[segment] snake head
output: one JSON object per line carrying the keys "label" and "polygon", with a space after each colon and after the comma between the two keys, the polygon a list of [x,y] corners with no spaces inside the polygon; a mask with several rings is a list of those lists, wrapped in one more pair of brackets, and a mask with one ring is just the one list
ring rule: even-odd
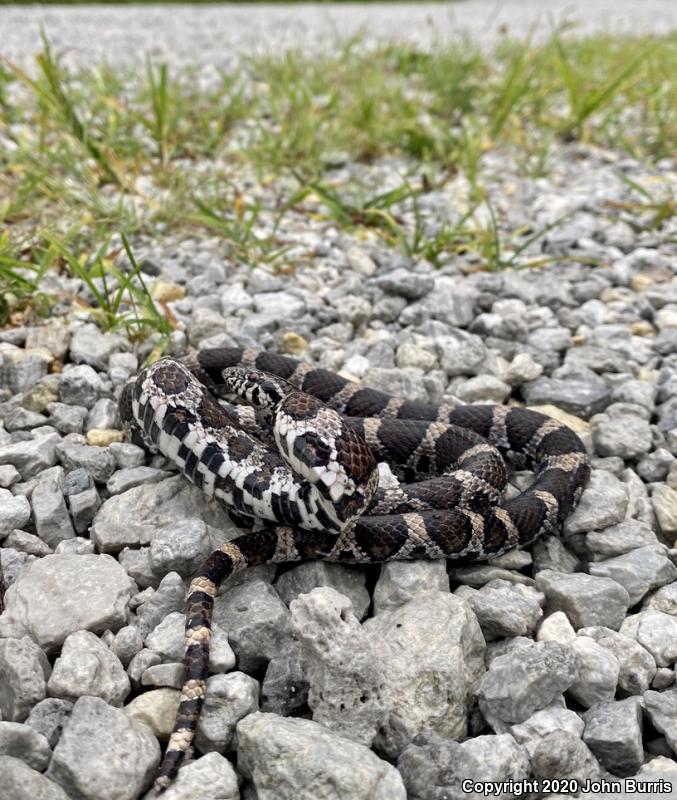
{"label": "snake head", "polygon": [[274,375],[255,369],[240,367],[230,367],[223,370],[222,375],[224,382],[230,390],[251,405],[263,409],[274,409],[292,392],[297,391],[290,383]]}

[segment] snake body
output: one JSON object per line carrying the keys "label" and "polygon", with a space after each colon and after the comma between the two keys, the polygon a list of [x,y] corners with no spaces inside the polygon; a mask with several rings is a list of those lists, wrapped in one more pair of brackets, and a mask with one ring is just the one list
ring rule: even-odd
{"label": "snake body", "polygon": [[[122,418],[150,446],[174,461],[187,478],[224,506],[238,523],[251,530],[223,545],[210,556],[192,582],[187,602],[185,673],[177,717],[155,785],[157,792],[168,787],[193,739],[204,697],[214,597],[221,582],[232,573],[253,565],[320,559],[348,563],[372,563],[398,559],[443,558],[462,563],[489,558],[528,544],[544,533],[555,533],[577,501],[589,476],[588,458],[581,440],[562,423],[529,409],[492,405],[439,406],[397,398],[294,359],[261,351],[220,348],[200,351],[181,362],[166,358],[156,362],[125,387],[120,404]],[[533,484],[513,499],[500,500],[506,477],[503,455],[517,466],[537,472]],[[378,489],[378,461],[387,461],[403,482],[397,489]],[[247,405],[230,405],[214,398],[224,390],[237,394]]]}

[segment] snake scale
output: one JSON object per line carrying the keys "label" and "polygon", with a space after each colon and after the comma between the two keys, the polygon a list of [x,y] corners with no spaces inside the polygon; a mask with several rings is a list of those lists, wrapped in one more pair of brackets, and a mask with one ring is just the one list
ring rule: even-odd
{"label": "snake scale", "polygon": [[[231,574],[252,565],[321,559],[347,563],[373,563],[398,559],[445,558],[461,563],[489,558],[530,543],[545,532],[555,533],[579,498],[589,474],[588,458],[581,440],[562,423],[529,409],[496,405],[439,406],[400,399],[291,358],[262,351],[220,348],[203,350],[181,361],[162,358],[125,386],[120,403],[122,420],[148,447],[165,455],[205,494],[221,503],[238,523],[249,530],[213,552],[191,584],[187,601],[185,672],[177,717],[154,787],[160,793],[170,784],[192,743],[205,693],[212,611],[218,587]],[[508,500],[500,499],[507,479],[503,456],[516,466],[535,470],[535,481],[522,493]],[[398,488],[379,489],[377,462],[387,461],[401,482]],[[225,390],[245,402],[234,406],[215,398]]]}

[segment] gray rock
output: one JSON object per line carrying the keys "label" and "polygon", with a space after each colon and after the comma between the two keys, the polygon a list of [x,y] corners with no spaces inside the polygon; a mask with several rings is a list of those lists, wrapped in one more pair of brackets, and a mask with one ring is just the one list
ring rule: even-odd
{"label": "gray rock", "polygon": [[64,488],[65,494],[69,497],[82,493],[95,486],[91,475],[85,469],[80,467],[66,473],[64,481]]}
{"label": "gray rock", "polygon": [[634,637],[654,658],[657,666],[662,667],[670,666],[677,658],[677,617],[662,612],[649,609],[626,619],[621,628],[620,632]]}
{"label": "gray rock", "polygon": [[659,485],[654,488],[651,499],[654,511],[662,532],[668,537],[672,538],[677,536],[677,491],[666,485]]}
{"label": "gray rock", "polygon": [[84,467],[96,482],[105,483],[115,471],[116,467],[114,456],[106,448],[87,445],[65,440],[57,446],[58,455],[61,462],[68,471]]}
{"label": "gray rock", "polygon": [[611,650],[603,647],[591,638],[579,635],[570,645],[580,660],[580,668],[576,679],[567,690],[570,696],[587,709],[597,702],[614,699],[620,671],[620,663]]}
{"label": "gray rock", "polygon": [[215,600],[214,620],[227,631],[229,642],[236,655],[238,667],[244,671],[251,671],[260,667],[281,651],[283,644],[290,634],[290,613],[272,586],[260,580],[254,580],[230,588]]}
{"label": "gray rock", "polygon": [[204,753],[215,751],[221,753],[236,749],[235,728],[240,719],[258,710],[259,702],[259,684],[255,679],[241,672],[233,672],[226,675],[214,675],[207,680],[207,688],[204,706],[200,718],[196,734],[196,744],[199,750]]}
{"label": "gray rock", "polygon": [[12,465],[4,465],[0,467],[0,488],[8,489],[17,482],[21,480],[20,472]]}
{"label": "gray rock", "polygon": [[117,657],[126,668],[132,658],[143,648],[143,637],[138,627],[134,625],[126,625],[115,634],[110,646],[111,650]]}
{"label": "gray rock", "polygon": [[580,665],[579,659],[571,648],[555,642],[538,642],[493,659],[487,672],[480,678],[475,689],[483,716],[496,731],[504,725],[523,722],[535,712],[548,706],[562,694],[576,679]]}
{"label": "gray rock", "polygon": [[261,710],[274,713],[283,716],[294,716],[298,710],[307,706],[309,685],[301,665],[301,659],[298,645],[292,640],[284,651],[273,658],[268,664],[261,688]]}
{"label": "gray rock", "polygon": [[491,375],[478,375],[469,379],[457,387],[454,392],[455,396],[466,403],[491,403],[502,404],[511,395],[511,386],[498,378]]}
{"label": "gray rock", "polygon": [[9,368],[8,385],[13,394],[16,394],[27,391],[45,377],[47,373],[48,365],[51,360],[46,354],[38,352],[29,353],[25,351],[17,351],[17,358],[10,362]]}
{"label": "gray rock", "polygon": [[294,319],[304,314],[306,307],[304,300],[294,294],[284,291],[278,292],[266,292],[255,294],[253,297],[254,308],[256,312],[267,316],[273,317],[279,320]]}
{"label": "gray rock", "polygon": [[90,540],[83,537],[76,537],[74,538],[65,540],[59,543],[54,550],[54,554],[67,555],[88,555],[96,553],[94,543]]}
{"label": "gray rock", "polygon": [[390,701],[390,717],[376,741],[379,748],[389,755],[396,755],[421,732],[431,729],[452,739],[465,736],[471,688],[474,682],[483,672],[485,643],[475,616],[463,600],[447,593],[436,592],[423,595],[403,605],[383,612],[363,623],[366,633],[374,639],[383,663],[386,688]]}
{"label": "gray rock", "polygon": [[636,467],[637,474],[646,482],[651,482],[664,481],[669,476],[671,467],[676,472],[672,473],[677,477],[677,461],[671,452],[665,448],[661,447],[649,453],[640,460]]}
{"label": "gray rock", "polygon": [[257,712],[244,718],[237,724],[238,748],[238,769],[254,784],[257,800],[299,800],[312,785],[313,800],[335,800],[338,796],[355,800],[406,800],[405,789],[398,771],[365,747],[329,731],[315,722],[297,718],[281,718],[276,715]]}
{"label": "gray rock", "polygon": [[542,377],[524,386],[524,394],[527,405],[535,405],[552,404],[572,414],[586,419],[604,410],[611,400],[611,392],[603,380],[591,376],[584,378],[575,378],[561,379]]}
{"label": "gray rock", "polygon": [[669,558],[668,551],[664,545],[654,544],[635,549],[627,553],[598,562],[589,564],[589,570],[592,575],[610,578],[625,588],[630,596],[630,605],[634,605],[638,602],[650,591],[659,587],[677,580],[677,569]]}
{"label": "gray rock", "polygon": [[450,329],[449,334],[436,338],[435,343],[441,367],[449,377],[464,375],[476,375],[481,373],[486,364],[488,357],[488,351],[482,339],[478,336],[459,329]]}
{"label": "gray rock", "polygon": [[23,480],[28,480],[47,468],[54,466],[57,460],[57,448],[60,438],[56,432],[35,439],[25,440],[10,444],[0,445],[0,465],[13,465],[19,472]]}
{"label": "gray rock", "polygon": [[82,629],[100,632],[108,628],[116,630],[127,621],[129,600],[135,588],[121,566],[111,556],[95,555],[55,555],[47,556],[28,565],[16,581],[8,590],[5,597],[6,610],[0,618],[0,622],[27,632],[45,651],[59,647],[70,633]]}
{"label": "gray rock", "polygon": [[[467,790],[466,782],[500,782],[513,780],[520,781],[529,775],[529,762],[524,750],[507,734],[496,736],[491,735],[479,736],[460,743],[431,734],[418,737],[416,743],[408,746],[398,760],[398,768],[404,780],[409,800],[460,800],[464,798],[479,800],[482,794]],[[504,792],[503,797],[514,797],[513,792]]]}
{"label": "gray rock", "polygon": [[636,416],[628,414],[628,415],[611,418],[603,414],[592,418],[592,436],[596,451],[600,456],[618,456],[626,460],[636,459],[648,453],[652,446],[652,434],[649,422]]}
{"label": "gray rock", "polygon": [[616,658],[619,663],[618,687],[627,694],[634,695],[642,694],[650,685],[656,672],[656,664],[652,655],[634,639],[602,626],[580,628],[579,636],[587,636],[595,640],[598,644],[611,652]]}
{"label": "gray rock", "polygon": [[282,574],[275,582],[275,588],[284,602],[288,605],[298,596],[309,592],[313,589],[320,586],[328,586],[350,599],[352,604],[354,614],[361,619],[366,615],[371,599],[365,585],[365,576],[361,570],[338,564],[319,561],[303,563]]}
{"label": "gray rock", "polygon": [[536,575],[536,587],[545,594],[548,611],[563,611],[576,628],[597,625],[602,625],[615,630],[621,625],[631,601],[627,591],[612,579],[579,573],[568,574],[545,570]]}
{"label": "gray rock", "polygon": [[69,405],[61,402],[53,402],[48,404],[47,409],[50,415],[49,421],[60,433],[64,434],[75,433],[80,434],[83,430],[86,417],[88,412],[84,406]]}
{"label": "gray rock", "polygon": [[58,465],[40,473],[37,483],[31,495],[31,503],[34,520],[38,536],[53,548],[60,542],[66,539],[73,538],[75,534],[64,498],[64,469]]}
{"label": "gray rock", "polygon": [[[91,529],[91,537],[101,552],[117,553],[125,547],[136,547],[149,544],[166,528],[172,527],[182,520],[189,518],[202,519],[206,524],[227,532],[232,531],[234,536],[241,532],[231,523],[225,512],[214,503],[210,503],[198,488],[191,485],[181,476],[174,476],[156,484],[139,486],[107,499],[97,513]],[[228,535],[224,534],[223,539],[227,541]]]}
{"label": "gray rock", "polygon": [[662,668],[657,668],[651,684],[654,689],[660,690],[665,689],[673,685],[675,681],[675,674],[674,670],[666,667],[660,667]]}
{"label": "gray rock", "polygon": [[104,371],[107,367],[109,358],[113,352],[128,348],[129,344],[123,337],[112,333],[104,333],[94,324],[86,323],[75,330],[70,343],[70,357],[73,362],[87,364]]}
{"label": "gray rock", "polygon": [[385,611],[396,608],[425,594],[449,591],[449,586],[446,559],[426,561],[394,561],[385,563],[381,567],[381,574],[375,586],[373,594],[374,614],[379,614]]}
{"label": "gray rock", "polygon": [[[163,660],[171,662],[178,662],[183,660],[185,645],[184,635],[185,617],[184,612],[172,612],[163,619],[146,637],[146,647],[160,655]],[[209,665],[210,672],[225,672],[233,668],[235,664],[235,655],[231,648],[225,630],[216,620],[212,625],[212,637],[210,642]]]}
{"label": "gray rock", "polygon": [[88,409],[92,408],[97,400],[104,390],[104,384],[98,373],[89,365],[84,364],[75,366],[67,366],[61,374],[58,390],[59,402],[72,406],[82,406]]}
{"label": "gray rock", "polygon": [[664,735],[673,752],[677,755],[677,687],[673,687],[665,691],[646,691],[643,696],[643,706],[656,730]]}
{"label": "gray rock", "polygon": [[388,714],[388,705],[382,665],[374,641],[353,614],[350,600],[329,587],[319,587],[306,594],[301,595],[291,603],[291,628],[300,646],[301,662],[309,684],[308,703],[313,713],[313,719],[333,731],[369,747]]}
{"label": "gray rock", "polygon": [[101,498],[96,488],[94,486],[84,491],[69,496],[69,505],[74,528],[77,533],[83,533],[87,531],[98,510],[101,505]]}
{"label": "gray rock", "polygon": [[537,624],[543,613],[541,607],[544,603],[544,596],[534,588],[501,580],[493,580],[476,590],[464,585],[456,590],[455,595],[461,597],[467,601],[478,619],[484,636],[487,641],[500,637],[533,634]]}
{"label": "gray rock", "polygon": [[176,573],[167,573],[162,579],[156,591],[155,591],[136,608],[136,615],[132,618],[132,622],[139,630],[143,639],[152,630],[168,615],[172,612],[184,610],[186,590],[180,576]]}
{"label": "gray rock", "polygon": [[56,359],[63,361],[68,351],[68,345],[70,340],[71,334],[67,326],[59,320],[49,320],[46,324],[29,328],[25,346],[28,349],[39,348],[48,350]]}
{"label": "gray rock", "polygon": [[25,724],[17,722],[0,721],[0,756],[9,756],[21,759],[31,768],[41,771],[45,771],[51,756],[51,749],[45,737],[38,733],[31,727]]}
{"label": "gray rock", "polygon": [[108,481],[106,485],[108,492],[112,495],[119,494],[140,485],[156,483],[168,477],[168,473],[164,470],[154,468],[145,466],[136,466],[138,467],[124,468],[116,471]]}
{"label": "gray rock", "polygon": [[677,617],[677,584],[673,583],[662,587],[648,597],[643,604],[643,608],[661,611]]}
{"label": "gray rock", "polygon": [[128,667],[127,672],[133,685],[137,688],[141,683],[142,677],[149,668],[160,665],[162,658],[159,654],[146,648],[144,648],[133,657]]}
{"label": "gray rock", "polygon": [[52,757],[47,776],[62,786],[70,796],[79,800],[135,800],[151,782],[160,759],[160,748],[154,735],[145,724],[130,719],[121,711],[94,697],[82,697],[77,700]]}
{"label": "gray rock", "polygon": [[565,731],[580,739],[584,729],[584,722],[577,713],[556,704],[554,704],[534,713],[523,722],[510,727],[510,733],[517,742],[524,747],[531,758],[542,740],[551,733],[558,731]]}
{"label": "gray rock", "polygon": [[52,549],[34,534],[30,534],[18,529],[9,534],[4,542],[4,547],[9,548],[13,548],[19,551],[40,557],[53,553]]}
{"label": "gray rock", "polygon": [[8,489],[0,489],[0,540],[5,538],[15,529],[20,529],[24,527],[30,518],[31,514],[31,507],[26,497],[20,495],[14,496]]}
{"label": "gray rock", "polygon": [[412,367],[387,369],[372,367],[361,382],[366,387],[375,388],[406,399],[427,402],[428,398],[427,390],[423,384],[421,370]]}
{"label": "gray rock", "polygon": [[170,571],[174,571],[185,577],[190,577],[196,572],[212,550],[207,526],[202,520],[193,518],[180,520],[161,529],[152,540],[150,546],[151,567],[155,574],[163,575]]}
{"label": "gray rock", "polygon": [[610,526],[600,531],[591,531],[586,536],[586,544],[593,553],[605,556],[614,556],[621,555],[645,546],[658,544],[658,540],[655,534],[647,524],[634,519],[627,519],[615,525]]}
{"label": "gray rock", "polygon": [[586,533],[592,530],[600,530],[623,521],[628,507],[628,495],[624,484],[609,472],[602,470],[593,470],[589,481],[574,512],[567,518],[564,524],[565,534]]}
{"label": "gray rock", "polygon": [[537,641],[554,641],[564,645],[571,645],[576,638],[576,634],[573,627],[565,614],[561,611],[556,611],[545,618],[539,627],[536,637]]}
{"label": "gray rock", "polygon": [[175,688],[180,689],[183,683],[184,666],[180,661],[175,663],[157,664],[148,667],[141,673],[140,684],[144,686],[154,686]]}
{"label": "gray rock", "polygon": [[162,795],[163,800],[240,800],[240,794],[238,786],[238,777],[233,767],[226,758],[215,752],[211,752],[187,764],[181,768],[175,780]]}
{"label": "gray rock", "polygon": [[593,753],[577,734],[564,730],[556,730],[546,734],[536,747],[532,755],[532,773],[537,778],[577,781],[579,785],[584,786],[587,780],[593,780],[602,776],[602,771]]}
{"label": "gray rock", "polygon": [[632,697],[624,700],[601,702],[583,714],[585,725],[583,740],[604,768],[621,777],[635,774],[643,762],[642,729],[642,714],[640,698]]}
{"label": "gray rock", "polygon": [[405,268],[399,268],[379,276],[374,279],[373,283],[386,293],[402,297],[408,300],[416,300],[426,295],[432,290],[434,285],[438,288],[443,287],[449,279],[441,277],[434,280],[431,276],[414,273]]}
{"label": "gray rock", "polygon": [[71,712],[74,704],[72,701],[56,698],[46,698],[36,704],[26,720],[26,724],[33,728],[36,732],[42,735],[47,739],[49,746],[53,749],[56,745],[61,734],[63,727]]}
{"label": "gray rock", "polygon": [[146,454],[144,450],[140,447],[131,443],[125,442],[113,442],[108,448],[115,458],[117,468],[121,470],[141,466],[145,463]]}
{"label": "gray rock", "polygon": [[61,787],[51,781],[38,771],[32,769],[22,760],[8,756],[0,756],[0,773],[3,777],[3,800],[51,800],[71,800]]}
{"label": "gray rock", "polygon": [[85,423],[85,430],[89,431],[93,429],[114,429],[120,427],[119,420],[118,407],[116,402],[109,398],[100,398],[89,411]]}
{"label": "gray rock", "polygon": [[51,667],[42,650],[27,636],[21,639],[11,638],[0,639],[0,673],[2,677],[0,684],[0,712],[2,719],[18,722],[23,722],[27,717],[32,707],[46,696],[46,681],[49,677]]}
{"label": "gray rock", "polygon": [[455,278],[441,275],[435,277],[433,289],[421,304],[426,318],[430,317],[441,320],[450,326],[465,327],[471,323],[475,315],[475,305],[479,294],[476,288]]}
{"label": "gray rock", "polygon": [[4,421],[4,425],[7,431],[29,430],[33,428],[39,427],[47,423],[47,418],[42,414],[28,410],[19,406],[13,409],[6,414]]}
{"label": "gray rock", "polygon": [[51,696],[66,698],[75,698],[87,695],[98,697],[115,706],[121,706],[131,689],[129,679],[120,660],[97,636],[85,629],[70,634],[64,642],[60,656],[56,659],[48,685],[48,690]]}

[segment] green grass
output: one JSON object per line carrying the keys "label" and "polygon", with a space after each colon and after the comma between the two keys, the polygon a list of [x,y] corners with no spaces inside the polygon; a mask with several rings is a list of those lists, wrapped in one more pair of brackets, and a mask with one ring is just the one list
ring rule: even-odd
{"label": "green grass", "polygon": [[[124,72],[103,64],[84,73],[68,72],[46,40],[31,74],[6,61],[0,64],[0,225],[0,323],[28,308],[41,312],[54,300],[40,290],[46,270],[58,269],[80,280],[103,326],[168,333],[170,322],[155,306],[126,241],[161,232],[220,237],[227,257],[251,266],[263,262],[288,268],[289,243],[282,234],[286,215],[299,213],[327,220],[357,235],[376,235],[387,245],[436,263],[471,250],[486,270],[538,264],[521,258],[528,246],[549,231],[504,231],[482,182],[482,160],[494,147],[510,151],[522,173],[536,177],[547,174],[550,150],[558,143],[574,141],[623,150],[650,163],[673,154],[677,131],[677,34],[660,38],[594,37],[577,41],[561,29],[544,44],[505,41],[489,56],[467,38],[426,52],[395,44],[368,51],[355,39],[333,54],[311,56],[299,50],[275,57],[251,58],[204,89],[193,71],[177,73],[166,65],[147,62],[145,70]],[[424,196],[460,172],[469,182],[468,204],[457,217],[431,230],[421,209]],[[335,183],[333,165],[346,159],[370,164],[386,158],[402,164],[401,183],[394,187]],[[657,229],[676,212],[675,199],[631,185],[636,201],[621,209],[646,228]],[[109,255],[114,234],[126,243],[126,272]],[[263,201],[251,185],[257,183],[269,190]]]}

